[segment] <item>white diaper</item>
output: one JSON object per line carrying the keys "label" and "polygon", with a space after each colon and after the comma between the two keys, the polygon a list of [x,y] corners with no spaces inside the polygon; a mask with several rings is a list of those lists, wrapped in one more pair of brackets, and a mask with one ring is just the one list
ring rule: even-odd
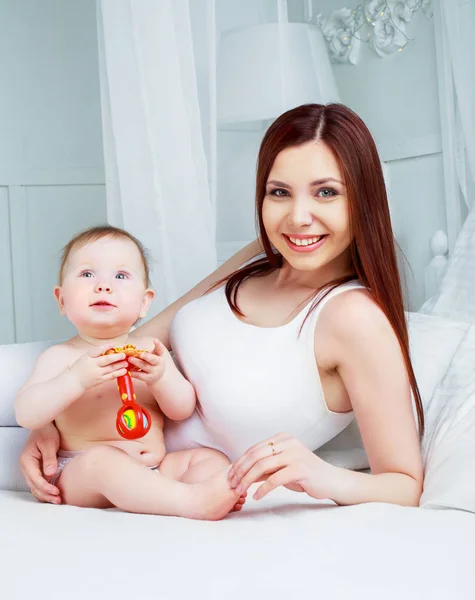
{"label": "white diaper", "polygon": [[[85,451],[68,451],[60,449],[57,454],[58,460],[58,465],[57,470],[50,480],[50,484],[54,485],[65,467],[74,457],[80,455]],[[151,470],[156,470],[159,466],[159,464],[148,468]]]}
{"label": "white diaper", "polygon": [[54,485],[61,473],[65,467],[74,457],[83,453],[83,451],[66,451],[60,449],[57,456],[58,458],[58,467],[56,473],[52,477],[50,481],[51,484]]}

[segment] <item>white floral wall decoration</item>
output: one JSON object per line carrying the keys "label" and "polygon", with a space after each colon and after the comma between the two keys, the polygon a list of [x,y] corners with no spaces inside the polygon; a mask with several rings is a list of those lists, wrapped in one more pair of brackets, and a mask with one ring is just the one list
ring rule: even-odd
{"label": "white floral wall decoration", "polygon": [[362,42],[368,43],[378,56],[383,57],[402,50],[406,45],[412,41],[407,32],[407,27],[416,12],[422,10],[428,19],[433,17],[431,0],[368,0],[354,9],[344,8],[333,11],[328,17],[319,14],[309,20],[318,26],[327,42],[332,62],[357,64]]}

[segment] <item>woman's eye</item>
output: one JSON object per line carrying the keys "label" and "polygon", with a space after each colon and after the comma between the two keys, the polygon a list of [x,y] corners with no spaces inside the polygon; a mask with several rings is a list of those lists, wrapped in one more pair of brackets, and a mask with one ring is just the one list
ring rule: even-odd
{"label": "woman's eye", "polygon": [[278,197],[284,197],[288,195],[288,191],[283,189],[277,188],[270,190],[269,194]]}
{"label": "woman's eye", "polygon": [[337,195],[336,191],[330,188],[323,188],[319,190],[317,195],[322,198],[332,198],[332,197]]}

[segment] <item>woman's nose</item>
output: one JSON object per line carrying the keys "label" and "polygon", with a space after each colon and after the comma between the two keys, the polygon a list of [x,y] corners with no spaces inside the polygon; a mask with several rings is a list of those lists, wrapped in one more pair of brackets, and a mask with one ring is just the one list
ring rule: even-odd
{"label": "woman's nose", "polygon": [[308,203],[304,200],[301,201],[297,200],[293,203],[289,216],[289,221],[292,226],[297,227],[302,227],[311,225],[313,220],[313,216]]}

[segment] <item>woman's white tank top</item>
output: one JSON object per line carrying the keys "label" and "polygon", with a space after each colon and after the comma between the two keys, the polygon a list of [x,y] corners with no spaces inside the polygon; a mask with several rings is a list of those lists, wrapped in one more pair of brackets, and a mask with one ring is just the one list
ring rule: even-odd
{"label": "woman's white tank top", "polygon": [[301,327],[313,301],[288,323],[278,327],[261,327],[243,322],[234,314],[228,304],[223,287],[187,304],[178,311],[172,323],[170,337],[175,359],[184,374],[195,387],[199,401],[196,411],[190,418],[180,422],[166,421],[165,440],[168,452],[202,446],[218,449],[234,461],[251,446],[281,432],[288,432],[314,451],[339,433],[354,419],[353,412],[337,413],[330,411],[326,405],[314,351],[314,336],[315,324],[322,309],[332,298],[348,290],[365,287],[357,281],[352,281],[331,291],[309,315],[299,335]]}

